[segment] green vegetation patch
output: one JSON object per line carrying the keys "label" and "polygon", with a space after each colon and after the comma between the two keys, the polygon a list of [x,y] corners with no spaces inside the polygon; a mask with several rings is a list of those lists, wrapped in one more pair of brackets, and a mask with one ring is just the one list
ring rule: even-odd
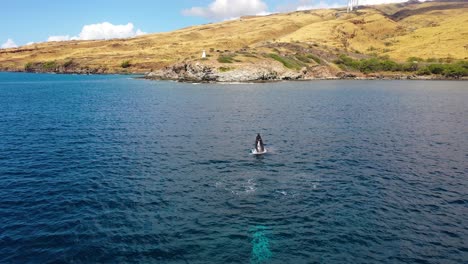
{"label": "green vegetation patch", "polygon": [[340,55],[338,59],[333,62],[345,70],[357,70],[364,73],[369,73],[385,71],[400,72],[414,72],[419,75],[428,75],[432,74],[441,75],[451,78],[458,78],[468,76],[468,61],[461,61],[453,63],[449,63],[441,64],[443,63],[429,64],[428,63],[420,64],[425,61],[421,58],[413,57],[408,58],[406,63],[398,63],[391,60],[386,57],[375,57],[366,59],[356,60],[345,55]]}
{"label": "green vegetation patch", "polygon": [[234,70],[236,68],[228,67],[220,67],[219,70],[221,72],[226,72]]}
{"label": "green vegetation patch", "polygon": [[30,72],[55,72],[59,69],[60,65],[55,61],[48,61],[46,62],[39,62],[35,63],[29,62],[24,66],[25,71]]}
{"label": "green vegetation patch", "polygon": [[34,67],[33,63],[29,62],[24,66],[26,67],[24,67],[26,72],[30,72],[34,71]]}
{"label": "green vegetation patch", "polygon": [[321,59],[316,56],[312,54],[308,54],[310,55],[307,55],[307,57],[313,60],[318,64],[321,64],[322,63]]}
{"label": "green vegetation patch", "polygon": [[468,61],[460,61],[460,62],[449,64],[433,64],[427,65],[419,69],[417,73],[419,75],[432,75],[430,74],[442,75],[446,77],[457,78],[468,76]]}
{"label": "green vegetation patch", "polygon": [[55,61],[47,61],[42,64],[42,69],[46,71],[55,71],[58,66],[57,62]]}
{"label": "green vegetation patch", "polygon": [[321,64],[321,59],[316,56],[312,54],[302,55],[303,54],[299,55],[294,56],[300,61],[308,64],[313,62],[311,61],[313,61],[318,64]]}
{"label": "green vegetation patch", "polygon": [[68,67],[72,65],[73,64],[73,60],[68,60],[64,62],[63,66],[67,68]]}
{"label": "green vegetation patch", "polygon": [[121,64],[121,67],[125,69],[131,67],[131,62],[129,60],[125,60],[127,61],[123,61]]}
{"label": "green vegetation patch", "polygon": [[268,54],[267,57],[271,58],[281,63],[287,68],[296,70],[300,70],[301,68],[305,66],[306,65],[302,62],[296,59],[291,57],[281,56],[277,54]]}
{"label": "green vegetation patch", "polygon": [[236,55],[220,55],[217,60],[219,61],[217,62],[224,63],[232,63],[236,61],[234,58]]}
{"label": "green vegetation patch", "polygon": [[300,61],[304,63],[311,63],[311,61],[307,56],[303,55],[296,55],[295,57]]}
{"label": "green vegetation patch", "polygon": [[395,62],[387,58],[375,57],[367,59],[356,60],[352,58],[345,55],[340,55],[338,59],[333,62],[338,65],[343,69],[347,69],[358,70],[364,73],[368,73],[384,71],[413,71],[411,63],[403,65]]}

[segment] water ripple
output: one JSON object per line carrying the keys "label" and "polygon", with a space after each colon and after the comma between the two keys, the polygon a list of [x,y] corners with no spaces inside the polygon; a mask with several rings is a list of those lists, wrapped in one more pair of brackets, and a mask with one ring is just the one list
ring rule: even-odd
{"label": "water ripple", "polygon": [[[372,263],[466,263],[468,230],[467,155],[468,144],[466,115],[468,94],[462,82],[325,82],[236,85],[189,85],[170,82],[150,82],[119,77],[94,76],[8,75],[0,73],[0,262],[7,263]],[[249,155],[253,137],[259,132],[263,134],[269,153],[261,158]]]}

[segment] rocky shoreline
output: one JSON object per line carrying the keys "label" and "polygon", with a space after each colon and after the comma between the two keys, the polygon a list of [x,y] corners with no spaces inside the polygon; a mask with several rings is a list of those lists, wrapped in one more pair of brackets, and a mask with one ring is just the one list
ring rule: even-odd
{"label": "rocky shoreline", "polygon": [[70,68],[59,68],[51,71],[47,71],[42,69],[34,69],[27,71],[22,71],[6,69],[0,69],[0,72],[19,72],[28,73],[63,74],[92,75],[109,75],[113,74],[136,75],[144,75],[136,78],[140,79],[178,81],[179,82],[196,83],[257,83],[288,81],[336,80],[450,80],[467,81],[468,77],[455,78],[451,78],[440,75],[420,75],[404,73],[379,73],[365,74],[358,72],[350,72],[344,71],[325,65],[318,65],[314,67],[303,68],[297,71],[266,64],[244,66],[240,68],[228,68],[223,71],[216,67],[197,62],[185,62],[172,65],[156,71],[144,73],[138,72],[114,72],[84,69]]}
{"label": "rocky shoreline", "polygon": [[340,71],[326,66],[318,66],[310,68],[303,68],[298,71],[288,70],[269,65],[264,65],[248,66],[238,69],[228,69],[225,71],[221,71],[217,68],[206,65],[197,62],[195,63],[180,63],[146,74],[144,78],[152,80],[168,80],[193,83],[208,83],[263,82],[292,81],[323,80],[468,80],[468,77],[458,78],[449,78],[437,75],[422,76],[405,74],[394,73],[390,74],[386,73],[376,73],[367,75],[360,73]]}

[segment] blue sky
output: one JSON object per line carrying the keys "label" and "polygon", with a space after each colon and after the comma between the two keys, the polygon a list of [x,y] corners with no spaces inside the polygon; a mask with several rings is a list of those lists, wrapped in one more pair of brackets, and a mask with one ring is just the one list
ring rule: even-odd
{"label": "blue sky", "polygon": [[[151,33],[169,31],[189,26],[228,19],[243,15],[290,11],[300,8],[311,8],[333,6],[344,6],[347,0],[213,0],[203,0],[199,1],[187,0],[162,1],[148,0],[82,0],[78,1],[56,0],[39,1],[35,0],[14,0],[10,1],[2,1],[0,21],[0,46],[8,40],[17,45],[23,45],[30,42],[45,42],[52,36],[58,36],[58,40],[77,39],[110,38],[124,32],[122,37],[133,36],[144,32]],[[361,0],[369,2],[398,1],[403,0]],[[113,28],[114,25],[122,25],[122,28]],[[94,25],[85,30],[84,25]],[[100,36],[106,30],[110,32],[106,35]],[[110,24],[103,25],[103,21]]]}

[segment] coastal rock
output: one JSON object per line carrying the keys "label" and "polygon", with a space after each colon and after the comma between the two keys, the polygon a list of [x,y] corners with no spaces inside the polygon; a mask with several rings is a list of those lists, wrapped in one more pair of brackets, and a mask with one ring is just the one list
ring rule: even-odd
{"label": "coastal rock", "polygon": [[[157,71],[151,72],[146,75],[147,79],[168,80],[172,80],[184,82],[260,82],[290,80],[341,79],[368,80],[425,80],[442,79],[442,76],[427,76],[407,75],[399,73],[381,73],[365,74],[357,72],[340,71],[338,68],[328,65],[318,65],[311,67],[305,67],[298,71],[286,69],[281,65],[262,63],[264,64],[243,65],[239,67],[239,65],[233,65],[230,67],[221,67],[215,64],[207,64],[200,62],[184,62],[169,66]],[[85,69],[85,73],[101,73],[107,69]],[[60,68],[60,72],[66,70]]]}
{"label": "coastal rock", "polygon": [[161,70],[150,73],[146,76],[151,79],[175,80],[191,82],[203,82],[216,81],[216,77],[213,73],[213,68],[199,63],[180,63],[165,68]]}
{"label": "coastal rock", "polygon": [[284,72],[281,76],[281,80],[299,80],[304,79],[304,77],[307,72],[307,68],[302,68],[300,72],[288,71]]}
{"label": "coastal rock", "polygon": [[333,79],[337,78],[336,75],[336,74],[330,67],[324,66],[314,66],[316,67],[309,68],[306,73],[304,77],[304,79],[310,80],[317,79]]}
{"label": "coastal rock", "polygon": [[217,81],[222,82],[242,82],[263,81],[271,81],[278,80],[278,73],[272,69],[258,68],[249,68],[234,70],[217,74]]}
{"label": "coastal rock", "polygon": [[244,67],[240,69],[235,69],[224,72],[220,72],[215,67],[195,62],[197,63],[181,63],[170,66],[158,71],[149,73],[146,77],[150,79],[169,80],[176,80],[186,82],[246,82],[267,81],[290,80],[294,80],[303,79],[304,75],[306,71],[297,72],[291,71],[282,71],[274,67],[258,66],[260,67]]}
{"label": "coastal rock", "polygon": [[336,76],[342,79],[353,79],[357,77],[357,75],[353,73],[347,72],[338,72]]}

